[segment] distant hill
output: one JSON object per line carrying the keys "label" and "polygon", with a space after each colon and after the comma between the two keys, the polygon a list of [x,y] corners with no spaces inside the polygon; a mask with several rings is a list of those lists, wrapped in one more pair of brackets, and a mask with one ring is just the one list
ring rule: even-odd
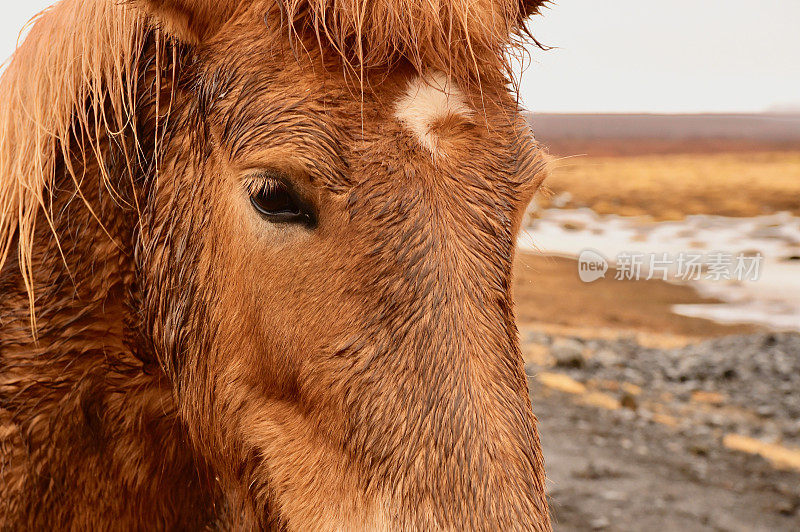
{"label": "distant hill", "polygon": [[555,153],[562,155],[581,153],[609,155],[623,155],[639,153],[660,153],[786,150],[800,150],[800,114],[697,114],[675,115],[637,114],[530,114],[528,118],[538,139]]}
{"label": "distant hill", "polygon": [[800,103],[786,103],[784,104],[777,104],[771,107],[767,111],[767,113],[776,114],[789,114],[800,115]]}

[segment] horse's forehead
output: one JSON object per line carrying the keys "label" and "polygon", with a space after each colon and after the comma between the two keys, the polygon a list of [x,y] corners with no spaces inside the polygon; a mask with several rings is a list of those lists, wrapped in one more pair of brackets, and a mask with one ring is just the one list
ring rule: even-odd
{"label": "horse's forehead", "polygon": [[435,155],[440,155],[439,140],[442,131],[436,129],[436,125],[448,120],[453,121],[468,121],[473,117],[474,112],[461,91],[447,76],[440,72],[434,72],[427,76],[416,76],[409,81],[405,89],[397,100],[394,107],[394,118],[400,122],[406,131],[412,134],[421,145]]}
{"label": "horse's forehead", "polygon": [[[456,175],[466,168],[487,181],[506,181],[517,158],[515,131],[519,113],[505,87],[486,84],[476,88],[461,84],[440,70],[430,69],[420,72],[405,65],[390,72],[380,72],[363,83],[363,89],[353,85],[353,80],[334,70],[306,67],[303,55],[278,70],[266,55],[243,56],[222,68],[246,74],[230,76],[234,89],[221,91],[220,120],[225,126],[221,138],[232,154],[247,153],[254,160],[268,150],[300,160],[303,168],[313,166],[311,173],[327,184],[331,173],[337,176],[332,186],[340,190],[362,180],[382,179],[387,171],[394,174],[411,168],[421,179],[435,179],[440,175]],[[220,77],[208,75],[208,84]]]}

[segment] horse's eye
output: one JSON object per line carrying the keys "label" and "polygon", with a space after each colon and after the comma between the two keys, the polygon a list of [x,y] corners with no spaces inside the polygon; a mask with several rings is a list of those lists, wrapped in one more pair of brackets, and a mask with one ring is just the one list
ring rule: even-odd
{"label": "horse's eye", "polygon": [[311,209],[284,183],[280,181],[269,179],[258,188],[250,192],[250,200],[252,205],[258,213],[269,221],[276,223],[297,223],[314,226],[314,218]]}

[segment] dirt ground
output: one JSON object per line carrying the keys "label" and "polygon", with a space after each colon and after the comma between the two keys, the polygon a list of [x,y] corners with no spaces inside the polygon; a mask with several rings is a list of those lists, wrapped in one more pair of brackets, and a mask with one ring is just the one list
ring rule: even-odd
{"label": "dirt ground", "polygon": [[708,320],[685,317],[672,313],[671,306],[680,304],[714,303],[718,301],[700,298],[692,288],[656,280],[646,281],[617,281],[610,277],[588,284],[580,282],[577,263],[574,259],[519,252],[515,266],[515,297],[518,321],[522,326],[549,330],[578,331],[583,335],[635,333],[680,343],[717,336],[755,332],[758,327],[746,325],[721,325]]}

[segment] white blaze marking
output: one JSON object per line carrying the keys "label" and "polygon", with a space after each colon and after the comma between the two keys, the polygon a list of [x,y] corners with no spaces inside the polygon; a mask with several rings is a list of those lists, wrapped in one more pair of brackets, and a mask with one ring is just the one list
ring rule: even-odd
{"label": "white blaze marking", "polygon": [[419,76],[410,82],[405,92],[395,105],[395,117],[410,131],[415,135],[421,144],[434,154],[437,154],[438,137],[431,129],[432,125],[437,121],[453,115],[468,118],[472,116],[473,112],[467,104],[461,91],[451,83],[449,79],[442,72],[436,72],[424,78]]}

